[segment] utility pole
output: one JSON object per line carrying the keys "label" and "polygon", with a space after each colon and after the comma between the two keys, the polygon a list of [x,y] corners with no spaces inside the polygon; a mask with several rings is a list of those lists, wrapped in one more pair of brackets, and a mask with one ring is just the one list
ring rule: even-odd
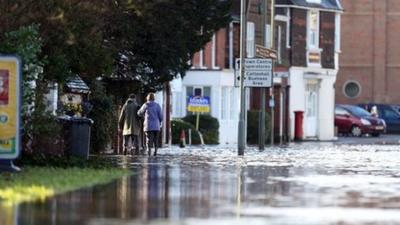
{"label": "utility pole", "polygon": [[238,128],[238,155],[240,156],[244,155],[245,146],[246,144],[245,135],[246,131],[245,122],[245,115],[246,111],[245,106],[246,106],[245,102],[245,98],[244,75],[245,61],[244,57],[245,51],[244,46],[245,46],[246,24],[246,12],[245,8],[246,4],[246,0],[241,0],[241,7],[240,30],[240,110]]}
{"label": "utility pole", "polygon": [[[259,148],[260,150],[264,150],[265,146],[265,124],[266,104],[266,87],[262,87],[261,90],[261,112],[260,119],[259,142]],[[263,11],[262,20],[262,28],[263,46],[267,47],[268,48],[266,40],[266,21],[267,15],[266,17],[267,11],[267,6],[266,1],[268,0],[263,0],[262,5],[262,13]]]}
{"label": "utility pole", "polygon": [[[274,143],[274,109],[275,105],[274,100],[274,84],[273,68],[272,69],[271,85],[270,90],[270,100],[271,118],[271,145],[275,144]],[[274,49],[274,23],[275,5],[275,0],[271,0],[271,49]],[[273,63],[272,66],[273,67]]]}

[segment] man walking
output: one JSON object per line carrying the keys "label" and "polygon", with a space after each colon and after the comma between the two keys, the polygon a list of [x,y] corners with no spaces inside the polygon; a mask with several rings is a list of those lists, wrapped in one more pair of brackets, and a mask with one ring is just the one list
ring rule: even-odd
{"label": "man walking", "polygon": [[139,106],[136,101],[136,97],[135,94],[130,94],[126,102],[123,106],[120,114],[119,121],[119,129],[121,129],[123,134],[123,138],[124,154],[125,156],[129,150],[132,154],[133,150],[133,146],[135,149],[135,154],[139,154],[139,150],[138,137],[140,129],[139,126],[139,119],[137,113]]}
{"label": "man walking", "polygon": [[151,146],[154,145],[154,156],[158,155],[157,154],[157,146],[158,134],[160,130],[162,119],[161,107],[154,101],[155,99],[154,93],[149,93],[146,98],[147,102],[142,105],[138,112],[138,115],[143,117],[144,115],[144,124],[143,128],[146,136],[146,146],[148,153],[149,157],[151,154]]}

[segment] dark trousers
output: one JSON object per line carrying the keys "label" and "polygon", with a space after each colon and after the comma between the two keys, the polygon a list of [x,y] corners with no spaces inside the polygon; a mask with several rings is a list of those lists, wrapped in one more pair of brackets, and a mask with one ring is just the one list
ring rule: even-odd
{"label": "dark trousers", "polygon": [[139,135],[135,135],[131,134],[133,135],[123,135],[123,139],[124,151],[125,154],[130,148],[132,151],[134,147],[136,151],[139,151],[138,136]]}
{"label": "dark trousers", "polygon": [[151,147],[154,146],[155,152],[156,155],[157,151],[157,147],[158,135],[159,131],[146,131],[146,148],[149,154],[151,154]]}

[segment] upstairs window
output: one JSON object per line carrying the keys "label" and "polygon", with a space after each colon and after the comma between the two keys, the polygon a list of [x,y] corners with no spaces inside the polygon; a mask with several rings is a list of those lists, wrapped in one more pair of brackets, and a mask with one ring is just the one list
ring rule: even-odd
{"label": "upstairs window", "polygon": [[308,40],[309,48],[311,49],[315,49],[319,48],[319,12],[317,11],[311,11],[309,12],[308,23]]}
{"label": "upstairs window", "polygon": [[255,24],[252,22],[248,22],[247,25],[247,44],[246,42],[247,57],[251,57],[250,58],[254,57],[255,53]]}

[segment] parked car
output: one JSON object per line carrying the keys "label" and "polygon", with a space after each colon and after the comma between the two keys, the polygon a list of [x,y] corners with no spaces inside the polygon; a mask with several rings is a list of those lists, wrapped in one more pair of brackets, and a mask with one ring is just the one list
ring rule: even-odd
{"label": "parked car", "polygon": [[351,134],[354,136],[359,137],[365,134],[369,134],[376,137],[385,132],[386,126],[385,121],[379,118],[373,116],[367,111],[360,107],[352,105],[336,105],[335,110],[335,117],[334,121],[335,125],[338,129],[339,133]]}
{"label": "parked car", "polygon": [[376,104],[371,103],[367,104],[359,104],[359,106],[369,111],[375,106],[377,109],[378,114],[377,116],[382,119],[385,120],[387,127],[387,133],[400,133],[400,113],[397,108],[396,110],[396,105],[382,104]]}
{"label": "parked car", "polygon": [[390,105],[396,110],[396,112],[400,113],[400,105],[396,105],[398,104],[394,105]]}

